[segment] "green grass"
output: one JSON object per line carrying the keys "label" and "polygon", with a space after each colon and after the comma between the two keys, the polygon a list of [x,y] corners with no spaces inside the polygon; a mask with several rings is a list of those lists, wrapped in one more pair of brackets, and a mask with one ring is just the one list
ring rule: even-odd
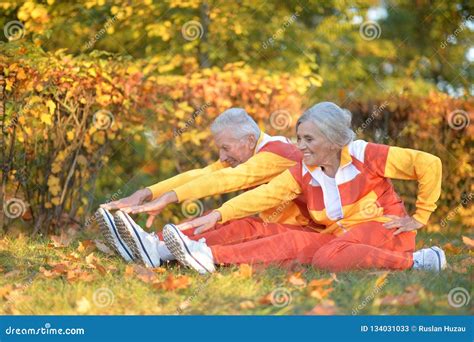
{"label": "green grass", "polygon": [[[126,273],[127,264],[115,256],[109,256],[97,250],[93,251],[97,263],[108,269],[102,273],[91,267],[85,258],[91,251],[77,252],[78,241],[98,237],[89,232],[80,234],[67,248],[48,247],[49,239],[31,239],[20,236],[15,238],[7,237],[0,241],[0,314],[165,314],[273,314],[305,314],[318,304],[323,312],[351,315],[359,305],[357,314],[434,315],[446,314],[451,315],[472,314],[472,308],[469,303],[458,308],[451,306],[448,301],[448,294],[452,288],[464,287],[472,298],[472,264],[465,267],[466,259],[472,258],[467,248],[463,246],[459,235],[450,237],[433,234],[419,234],[418,240],[441,245],[449,242],[460,250],[448,254],[449,268],[440,274],[417,271],[389,272],[384,284],[375,287],[376,280],[381,277],[382,271],[364,271],[337,273],[337,280],[330,285],[334,290],[322,300],[311,296],[309,287],[291,282],[288,277],[297,271],[303,271],[302,276],[306,281],[331,277],[330,273],[300,266],[291,270],[274,266],[266,268],[254,268],[254,273],[249,278],[238,273],[239,267],[222,267],[211,276],[201,276],[176,264],[167,265],[165,270],[156,274],[157,281],[164,281],[171,271],[174,277],[189,276],[189,285],[183,289],[165,290],[154,286]],[[48,268],[47,264],[63,261],[70,253],[76,253],[78,260],[72,263],[76,268],[85,270],[96,278],[92,281],[67,281],[65,276],[52,279],[45,278],[39,270],[41,266]],[[291,301],[282,307],[261,299],[279,287],[291,296]],[[415,302],[410,296],[399,298],[399,304],[386,305],[382,299],[388,296],[400,296],[408,288],[414,290]],[[100,289],[106,289],[106,296],[114,299],[103,306],[99,300],[94,300],[94,295]],[[188,304],[181,310],[177,309],[184,302]]]}

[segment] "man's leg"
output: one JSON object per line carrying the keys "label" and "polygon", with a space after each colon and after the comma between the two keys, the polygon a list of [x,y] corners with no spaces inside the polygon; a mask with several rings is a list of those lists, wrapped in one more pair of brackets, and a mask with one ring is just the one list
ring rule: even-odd
{"label": "man's leg", "polygon": [[312,263],[315,267],[332,271],[343,271],[357,269],[377,268],[386,269],[402,270],[410,268],[413,264],[413,253],[415,246],[415,238],[416,234],[413,232],[405,232],[395,236],[393,233],[395,229],[387,229],[379,222],[372,221],[359,224],[353,227],[345,234],[333,240],[318,250],[314,255]]}

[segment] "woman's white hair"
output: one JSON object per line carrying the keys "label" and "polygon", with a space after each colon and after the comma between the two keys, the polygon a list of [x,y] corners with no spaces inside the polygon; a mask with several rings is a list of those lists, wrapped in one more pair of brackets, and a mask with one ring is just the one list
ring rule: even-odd
{"label": "woman's white hair", "polygon": [[343,109],[331,102],[322,102],[313,106],[304,112],[302,116],[298,119],[296,127],[297,127],[302,123],[306,121],[311,121],[330,142],[342,148],[353,140],[355,136],[354,132],[351,128],[352,114],[349,110]]}
{"label": "woman's white hair", "polygon": [[221,132],[226,128],[230,128],[233,135],[237,140],[247,135],[252,135],[258,140],[260,133],[260,129],[256,123],[247,113],[244,109],[240,108],[231,108],[221,113],[211,124],[211,131],[213,135],[215,135]]}

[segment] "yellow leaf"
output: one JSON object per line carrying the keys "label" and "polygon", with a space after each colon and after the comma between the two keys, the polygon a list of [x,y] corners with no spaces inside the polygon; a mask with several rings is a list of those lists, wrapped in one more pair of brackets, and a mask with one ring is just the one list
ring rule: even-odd
{"label": "yellow leaf", "polygon": [[49,109],[50,114],[53,115],[56,108],[56,104],[52,100],[48,100],[47,102],[47,106]]}
{"label": "yellow leaf", "polygon": [[52,121],[51,116],[50,114],[41,114],[40,118],[41,122],[42,122],[48,125],[52,125]]}
{"label": "yellow leaf", "polygon": [[68,131],[67,134],[67,139],[68,141],[72,141],[74,138],[74,131]]}
{"label": "yellow leaf", "polygon": [[84,313],[88,312],[91,308],[91,304],[87,298],[83,297],[81,299],[76,302],[76,307],[78,312],[80,313]]}
{"label": "yellow leaf", "polygon": [[375,287],[377,288],[383,285],[386,281],[387,275],[388,277],[389,272],[387,271],[386,273],[385,271],[382,275],[378,277],[375,283]]}

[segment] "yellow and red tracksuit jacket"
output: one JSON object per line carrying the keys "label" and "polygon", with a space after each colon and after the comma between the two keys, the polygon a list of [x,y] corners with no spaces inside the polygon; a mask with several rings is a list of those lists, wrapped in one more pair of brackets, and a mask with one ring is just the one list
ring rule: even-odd
{"label": "yellow and red tracksuit jacket", "polygon": [[[276,176],[302,161],[302,154],[289,139],[279,136],[270,136],[262,132],[257,142],[254,155],[245,162],[233,168],[218,161],[204,168],[187,171],[176,176],[158,183],[149,187],[153,195],[153,199],[172,189],[176,193],[179,203],[188,200],[193,200],[214,195],[252,188],[268,182]],[[308,225],[310,221],[306,206],[301,196],[275,208],[268,208],[260,213],[260,217],[266,222],[274,222],[297,225]]]}
{"label": "yellow and red tracksuit jacket", "polygon": [[356,140],[342,148],[340,165],[334,178],[330,178],[324,174],[320,167],[310,167],[301,162],[281,174],[268,183],[229,200],[218,209],[222,217],[221,223],[251,215],[261,210],[276,206],[290,196],[304,196],[311,219],[316,223],[325,227],[317,231],[339,235],[359,223],[370,221],[386,222],[391,220],[382,215],[407,216],[404,204],[395,191],[390,179],[418,180],[418,191],[414,219],[426,225],[430,215],[435,209],[441,190],[441,162],[439,158],[421,151],[371,143],[361,140]]}

